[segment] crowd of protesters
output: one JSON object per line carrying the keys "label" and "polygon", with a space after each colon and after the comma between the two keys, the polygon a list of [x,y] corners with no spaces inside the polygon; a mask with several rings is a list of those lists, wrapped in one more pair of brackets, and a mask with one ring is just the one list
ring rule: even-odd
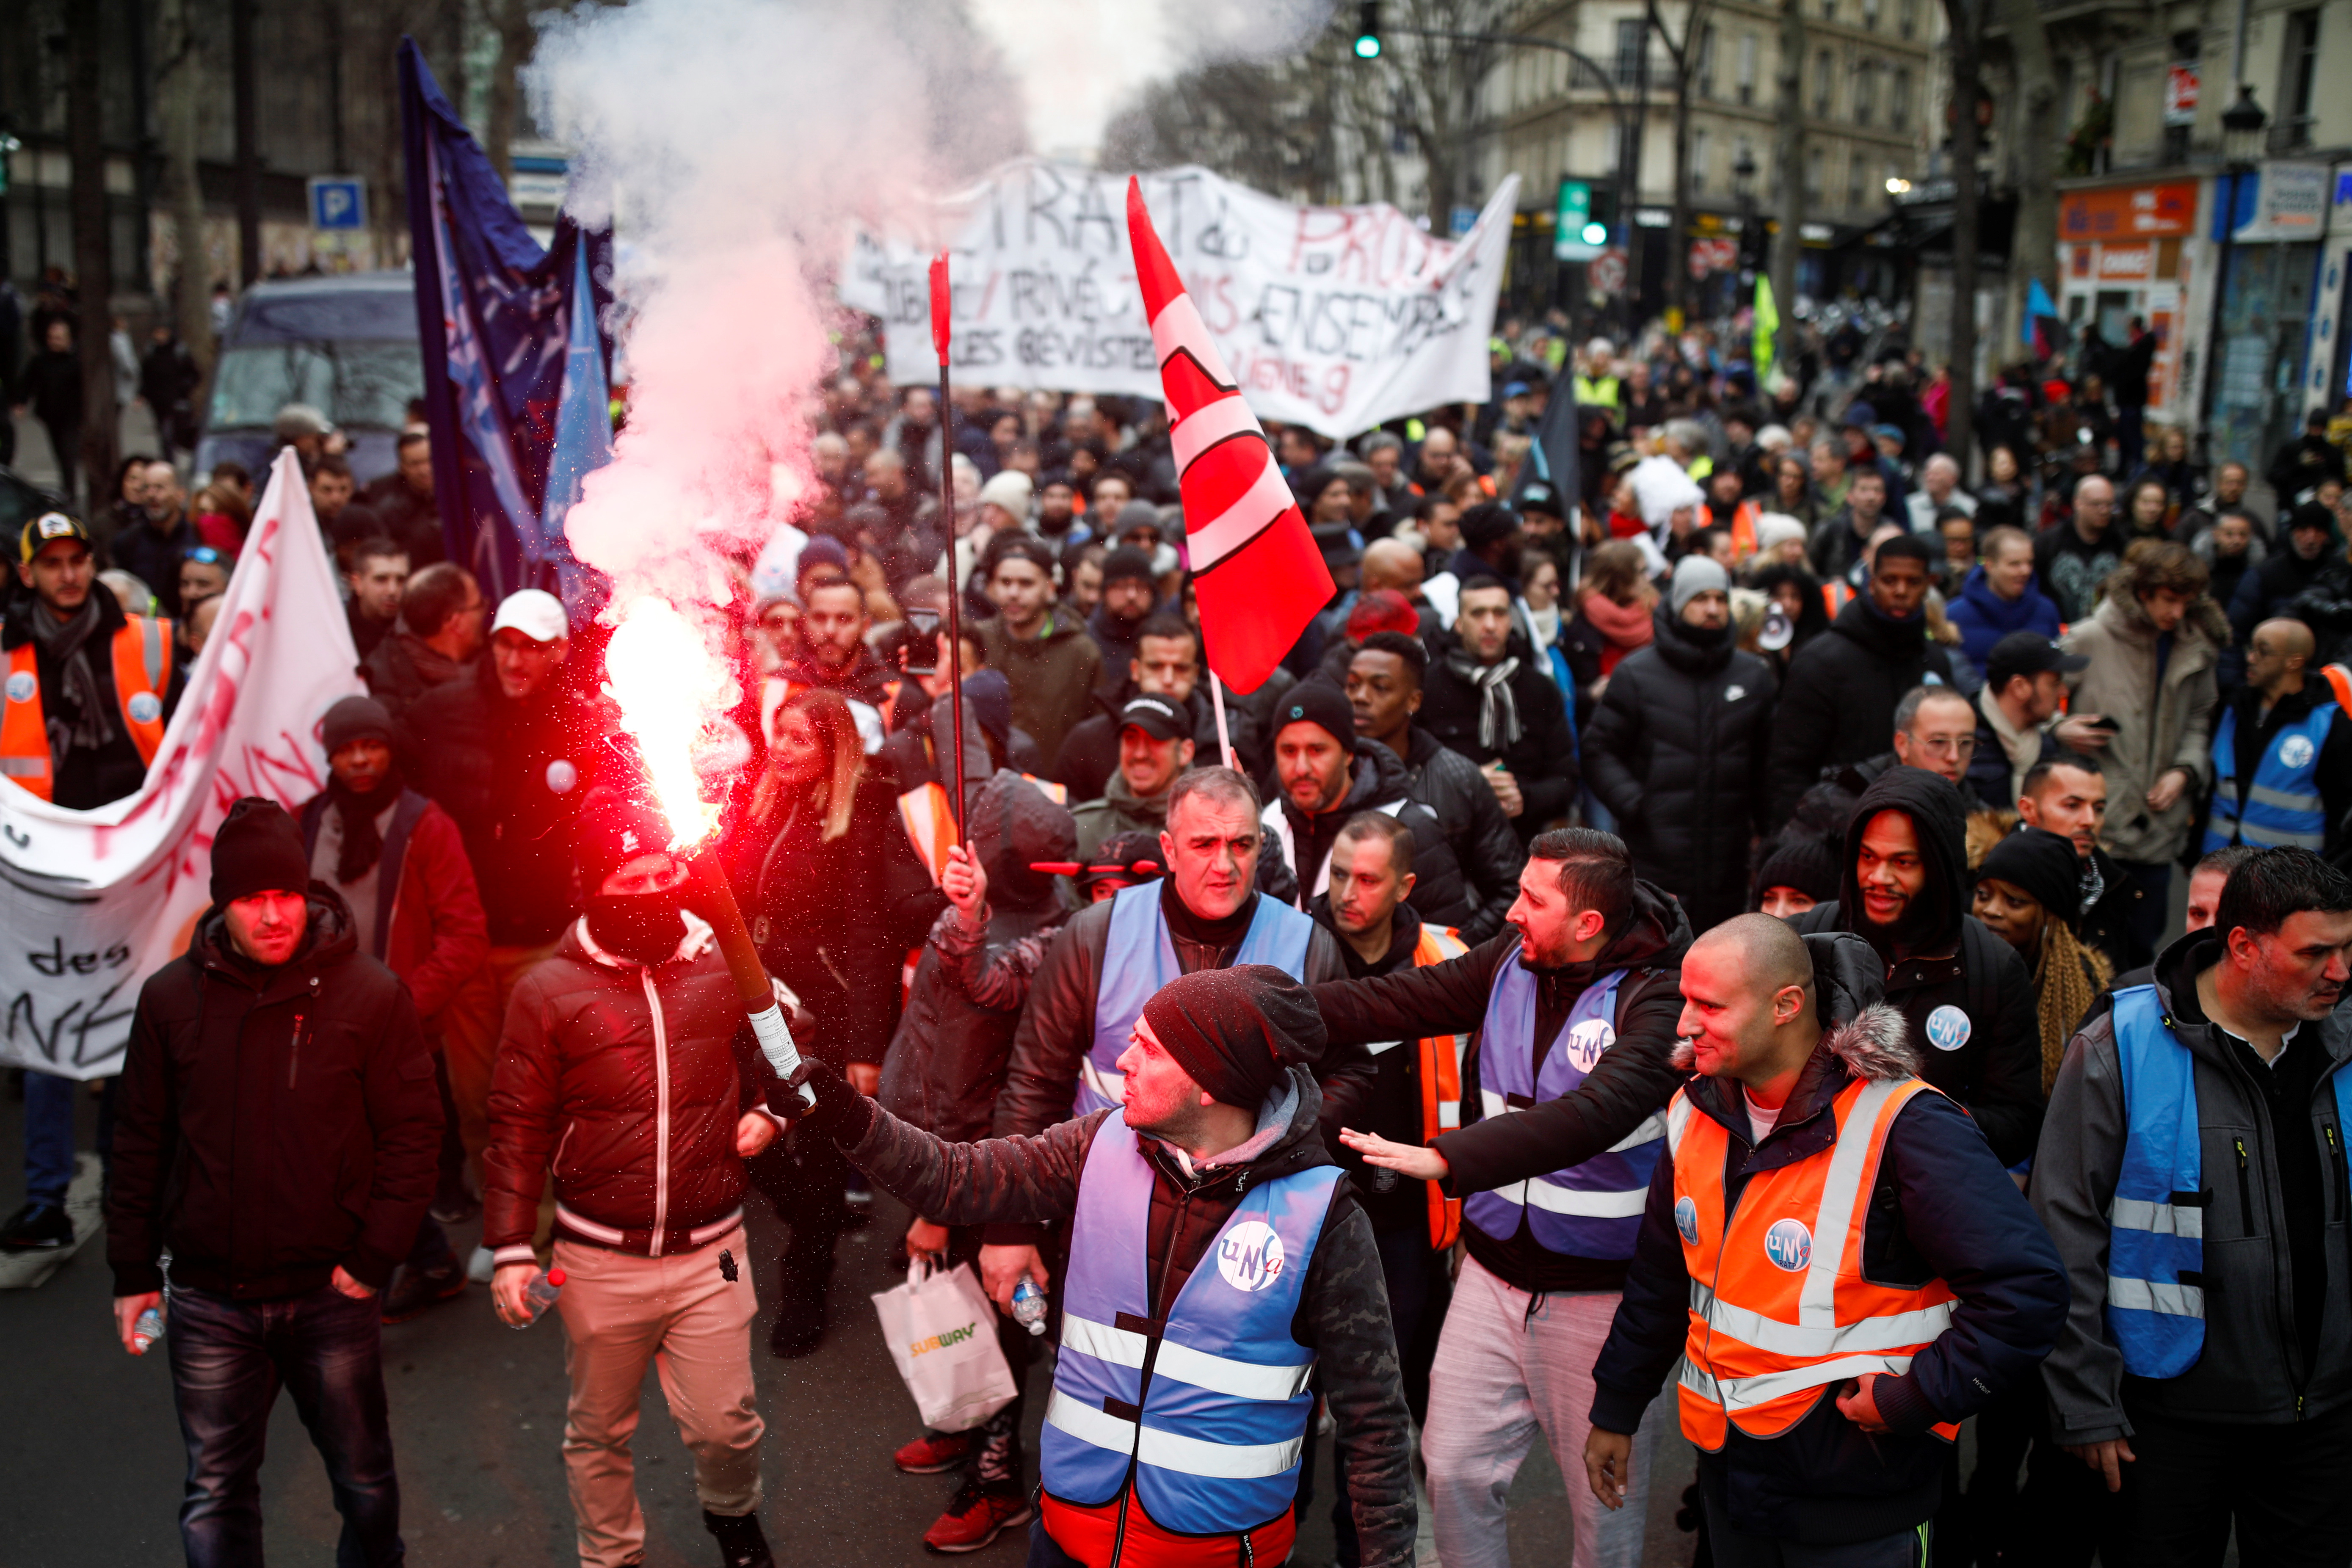
{"label": "crowd of protesters", "polygon": [[[1704,331],[1620,346],[1512,322],[1495,344],[1496,398],[1335,441],[1298,426],[1268,435],[1338,592],[1270,681],[1249,694],[1211,689],[1165,411],[1143,400],[889,385],[861,353],[809,404],[808,490],[736,572],[725,621],[740,696],[697,755],[723,820],[709,867],[670,856],[598,689],[603,627],[536,588],[492,600],[444,551],[424,429],[402,436],[399,469],[361,490],[316,410],[282,413],[341,578],[365,696],[323,716],[328,787],[293,810],[240,801],[211,847],[213,910],[142,995],[111,1110],[107,1243],[123,1342],[170,1283],[168,1343],[191,1459],[182,1530],[192,1563],[258,1562],[260,1433],[284,1381],[326,1460],[352,1563],[401,1557],[379,1331],[488,1287],[502,1319],[527,1323],[541,1267],[564,1270],[568,1469],[583,1564],[643,1560],[632,1446],[642,1375],[656,1361],[724,1563],[765,1564],[758,1383],[744,1199],[755,1188],[787,1229],[767,1351],[803,1357],[830,1332],[835,1249],[883,1187],[916,1212],[899,1251],[977,1271],[1017,1377],[1037,1355],[1011,1313],[1024,1282],[1045,1289],[1057,1352],[1039,1455],[1025,1453],[1024,1401],[898,1449],[899,1469],[958,1478],[925,1546],[967,1552],[1028,1525],[1034,1563],[1283,1560],[1329,1434],[1340,1563],[1407,1563],[1421,1508],[1454,1568],[1507,1563],[1507,1496],[1538,1432],[1570,1469],[1577,1565],[1637,1563],[1666,1426],[1701,1449],[1689,1517],[1717,1563],[1908,1563],[1936,1562],[2217,1563],[2232,1526],[2246,1561],[2352,1560],[2352,1516],[2329,1469],[2352,1443],[2344,988],[2352,945],[2352,678],[2333,668],[2352,629],[2345,454],[2320,425],[2266,474],[2275,509],[2124,403],[2133,354],[2093,342],[2073,384],[2005,374],[1979,410],[1980,462],[1944,453],[1943,378],[1840,327],[1758,384]],[[26,528],[4,646],[39,706],[0,735],[0,771],[59,804],[89,808],[136,790],[251,517],[250,477],[132,459],[99,521],[50,513]],[[28,1076],[28,1201],[0,1241],[18,1250],[69,1243],[70,1100]],[[777,1083],[714,942],[709,876],[730,887],[811,1066]],[[2190,933],[2165,944],[2174,874],[2185,872]],[[1575,471],[1553,473],[1546,418],[1575,434]],[[1963,1492],[1954,1435],[1975,1417],[1979,1461]]]}

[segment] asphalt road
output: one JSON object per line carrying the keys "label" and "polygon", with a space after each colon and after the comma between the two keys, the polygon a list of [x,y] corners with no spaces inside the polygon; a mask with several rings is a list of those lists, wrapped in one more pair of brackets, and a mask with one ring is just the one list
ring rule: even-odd
{"label": "asphalt road", "polygon": [[[175,1520],[184,1459],[162,1356],[134,1361],[113,1342],[102,1238],[92,1238],[40,1289],[0,1292],[0,1568],[115,1568],[180,1561]],[[420,1567],[551,1568],[577,1562],[560,1452],[565,1384],[561,1326],[551,1320],[519,1333],[495,1321],[485,1288],[477,1287],[419,1319],[384,1331],[384,1359],[410,1560]],[[835,1325],[817,1354],[788,1363],[757,1352],[761,1406],[766,1420],[764,1523],[780,1556],[855,1565],[921,1564],[920,1536],[954,1487],[954,1477],[901,1477],[888,1455],[919,1430],[910,1400],[894,1375],[867,1296],[897,1282],[886,1259],[905,1212],[884,1196],[873,1225],[845,1237],[831,1303]],[[270,1558],[279,1564],[331,1563],[338,1528],[323,1471],[289,1404],[282,1398],[275,1414],[262,1485]],[[649,1373],[636,1449],[651,1568],[708,1565],[713,1555],[694,1500],[689,1463]],[[1573,1531],[1559,1471],[1538,1444],[1513,1489],[1512,1553],[1521,1564],[1566,1562]],[[1675,1438],[1674,1462],[1654,1490],[1648,1565],[1686,1565],[1692,1539],[1675,1531],[1671,1512],[1688,1477],[1689,1451]],[[21,1202],[21,1100],[0,1090],[0,1213]],[[752,1249],[762,1298],[771,1297],[782,1230],[757,1195],[750,1203]],[[1304,1524],[1296,1562],[1330,1563],[1328,1444],[1316,1504]],[[1023,1560],[1025,1538],[1010,1533],[976,1558],[1001,1567]],[[1030,1387],[1033,1427],[1051,1373],[1042,1357]],[[462,1256],[476,1239],[471,1225],[451,1228]],[[84,1105],[82,1148],[89,1148],[95,1105]]]}

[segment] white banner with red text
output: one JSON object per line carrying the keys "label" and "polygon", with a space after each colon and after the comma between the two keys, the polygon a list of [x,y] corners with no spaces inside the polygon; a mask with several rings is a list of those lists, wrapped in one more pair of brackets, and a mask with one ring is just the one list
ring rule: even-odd
{"label": "white banner with red text", "polygon": [[280,452],[206,646],[189,669],[185,689],[142,785],[135,794],[89,812],[66,809],[0,782],[0,1063],[85,1079],[117,1071],[143,980],[185,949],[196,921],[207,907],[211,836],[236,798],[261,795],[294,809],[324,786],[326,773],[318,726],[330,705],[364,689],[331,563],[293,451]]}
{"label": "white banner with red text", "polygon": [[[1343,440],[1386,420],[1447,403],[1487,401],[1490,392],[1488,347],[1519,181],[1508,175],[1460,239],[1437,237],[1389,204],[1333,207],[1295,205],[1192,166],[1139,175],[1153,223],[1254,411],[1263,419],[1299,424]],[[950,236],[953,374],[967,384],[1161,397],[1158,363],[1136,282],[1124,207],[1128,174],[1020,158],[943,203],[938,232]],[[925,250],[910,241],[858,237],[838,284],[842,301],[884,321],[889,377],[899,385],[936,382]]]}

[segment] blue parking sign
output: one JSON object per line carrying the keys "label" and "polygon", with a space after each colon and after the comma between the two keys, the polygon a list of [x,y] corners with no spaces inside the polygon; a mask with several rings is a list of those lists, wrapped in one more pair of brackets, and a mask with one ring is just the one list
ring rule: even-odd
{"label": "blue parking sign", "polygon": [[358,231],[366,227],[365,181],[358,176],[314,176],[308,181],[312,227],[324,231]]}

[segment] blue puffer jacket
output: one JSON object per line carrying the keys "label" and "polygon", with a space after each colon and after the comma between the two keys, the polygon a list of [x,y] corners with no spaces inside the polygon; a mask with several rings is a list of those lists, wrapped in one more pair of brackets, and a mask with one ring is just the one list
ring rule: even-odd
{"label": "blue puffer jacket", "polygon": [[[1941,1277],[1958,1297],[1948,1329],[1898,1376],[1881,1377],[1873,1387],[1880,1415],[1894,1431],[1873,1436],[1841,1415],[1831,1390],[1790,1431],[1768,1441],[1732,1429],[1721,1452],[1698,1454],[1700,1483],[1738,1528],[1798,1542],[1835,1545],[1909,1530],[1936,1512],[1949,1447],[1927,1428],[1962,1419],[2033,1375],[2066,1321],[2068,1284],[2053,1242],[1964,1110],[1939,1093],[1915,1098],[1894,1122],[1868,1206],[1862,1262],[1865,1279],[1902,1287]],[[1818,1154],[1835,1142],[1832,1101],[1853,1078],[1917,1072],[1917,1052],[1880,995],[1880,963],[1868,943],[1845,932],[1807,936],[1824,1033],[1771,1131],[1751,1148],[1748,1119],[1735,1082],[1701,1077],[1689,1081],[1693,1108],[1729,1130],[1724,1181],[1731,1204],[1752,1173]],[[1689,1321],[1690,1281],[1675,1221],[1672,1154],[1661,1156],[1620,1306],[1595,1368],[1594,1426],[1631,1433],[1682,1353]]]}
{"label": "blue puffer jacket", "polygon": [[2038,577],[2029,579],[2024,594],[2016,601],[2004,600],[1994,592],[1981,565],[1971,570],[1958,596],[1948,605],[1947,616],[1962,633],[1962,653],[1980,673],[1992,647],[2005,636],[2020,630],[2032,631],[2054,640],[2060,634],[2062,620],[2058,607],[2041,589]]}

